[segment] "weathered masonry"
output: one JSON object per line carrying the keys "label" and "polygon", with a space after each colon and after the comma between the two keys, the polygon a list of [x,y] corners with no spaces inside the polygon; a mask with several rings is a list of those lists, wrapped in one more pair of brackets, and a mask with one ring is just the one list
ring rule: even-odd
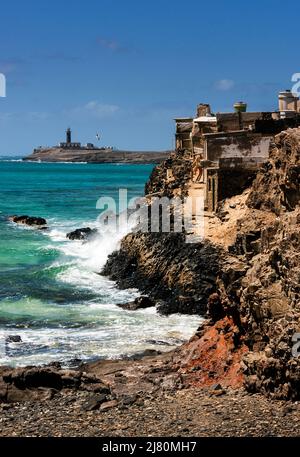
{"label": "weathered masonry", "polygon": [[269,145],[272,137],[259,134],[242,131],[236,132],[226,132],[204,135],[203,159],[200,163],[203,169],[203,182],[207,183],[206,196],[206,205],[209,211],[215,211],[218,202],[233,195],[239,194],[241,190],[248,186],[255,175],[259,166],[268,158],[269,150]]}
{"label": "weathered masonry", "polygon": [[215,211],[219,202],[224,199],[240,193],[250,185],[259,167],[268,159],[270,143],[275,134],[290,127],[296,127],[300,125],[300,107],[298,99],[289,90],[279,93],[279,110],[272,112],[246,112],[247,105],[241,101],[234,105],[235,112],[212,114],[209,104],[198,104],[196,118],[175,118],[176,126],[176,149],[189,151],[189,158],[193,163],[191,181],[191,188],[203,189],[205,209],[211,212]]}

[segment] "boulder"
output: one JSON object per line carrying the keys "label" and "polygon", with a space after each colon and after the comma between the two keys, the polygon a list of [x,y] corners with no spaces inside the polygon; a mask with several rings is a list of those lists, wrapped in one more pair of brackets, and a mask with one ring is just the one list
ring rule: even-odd
{"label": "boulder", "polygon": [[92,393],[94,399],[102,395],[101,401],[106,401],[106,396],[112,394],[109,386],[103,383],[100,378],[94,375],[88,375],[78,370],[65,369],[61,369],[60,364],[56,362],[43,367],[34,367],[30,366],[22,368],[18,368],[2,367],[0,371],[0,401],[17,402],[31,400],[48,399],[52,399],[55,394],[63,389],[83,390]]}
{"label": "boulder", "polygon": [[18,342],[22,342],[21,336],[17,335],[8,335],[5,341],[6,341],[6,343]]}
{"label": "boulder", "polygon": [[90,227],[86,227],[84,228],[80,228],[68,233],[67,233],[66,237],[71,240],[85,240],[89,239],[94,236],[98,233],[97,229],[91,229]]}
{"label": "boulder", "polygon": [[41,229],[45,229],[47,224],[47,223],[46,219],[39,217],[34,217],[26,215],[16,216],[18,215],[13,215],[8,218],[10,221],[21,225],[25,225],[38,228]]}
{"label": "boulder", "polygon": [[22,368],[13,370],[9,373],[3,375],[3,379],[6,383],[11,384],[20,389],[31,388],[46,387],[53,388],[59,390],[63,387],[62,378],[60,373],[55,370],[50,368],[29,367],[22,369]]}
{"label": "boulder", "polygon": [[142,309],[155,306],[155,303],[149,297],[145,296],[139,296],[141,297],[137,297],[134,301],[123,304],[118,304],[117,306],[127,310],[133,310]]}

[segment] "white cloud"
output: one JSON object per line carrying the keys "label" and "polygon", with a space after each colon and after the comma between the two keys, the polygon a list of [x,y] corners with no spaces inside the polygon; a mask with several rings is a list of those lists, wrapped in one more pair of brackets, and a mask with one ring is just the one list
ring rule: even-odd
{"label": "white cloud", "polygon": [[99,103],[96,101],[91,101],[85,105],[85,109],[90,112],[93,113],[98,116],[104,116],[113,114],[119,110],[119,106],[111,104],[103,104]]}
{"label": "white cloud", "polygon": [[97,101],[91,101],[86,104],[81,106],[78,106],[70,110],[66,110],[64,113],[69,115],[82,116],[84,117],[89,116],[101,119],[112,116],[121,109],[119,106],[112,104],[104,104]]}
{"label": "white cloud", "polygon": [[235,84],[235,83],[233,80],[229,79],[222,79],[217,81],[216,80],[215,87],[216,89],[222,91],[227,91],[233,88]]}

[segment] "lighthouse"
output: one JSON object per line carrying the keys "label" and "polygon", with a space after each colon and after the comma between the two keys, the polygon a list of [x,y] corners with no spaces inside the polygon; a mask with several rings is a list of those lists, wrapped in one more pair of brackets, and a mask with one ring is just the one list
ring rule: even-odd
{"label": "lighthouse", "polygon": [[70,126],[66,131],[66,142],[63,142],[59,143],[59,147],[65,149],[80,149],[82,148],[81,143],[77,142],[72,142],[72,134]]}
{"label": "lighthouse", "polygon": [[66,131],[66,143],[69,144],[71,143],[71,130],[69,127]]}

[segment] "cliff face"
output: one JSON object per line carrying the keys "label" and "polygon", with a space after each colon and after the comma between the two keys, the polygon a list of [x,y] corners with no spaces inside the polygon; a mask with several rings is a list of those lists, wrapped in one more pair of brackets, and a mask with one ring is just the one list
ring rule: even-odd
{"label": "cliff face", "polygon": [[[269,160],[264,164],[246,195],[245,204],[231,205],[230,213],[224,210],[226,203],[219,211],[219,222],[213,221],[212,231],[218,232],[218,238],[230,239],[230,245],[213,243],[213,236],[202,243],[189,245],[184,243],[183,235],[144,234],[138,233],[128,236],[123,240],[120,252],[113,254],[105,268],[105,273],[118,280],[121,286],[137,286],[157,299],[163,299],[167,302],[166,312],[193,312],[204,314],[207,309],[210,319],[191,341],[179,351],[178,367],[197,386],[219,381],[231,385],[237,385],[242,381],[251,392],[263,392],[276,398],[300,398],[300,360],[292,354],[294,334],[300,332],[300,225],[300,129],[292,129],[277,135],[271,149]],[[163,166],[153,174],[147,189],[154,190],[163,172]],[[161,189],[171,190],[161,183]],[[228,230],[235,236],[228,237]]]}
{"label": "cliff face", "polygon": [[[225,271],[217,279],[218,292],[223,309],[233,307],[237,310],[241,337],[248,350],[241,363],[245,376],[244,380],[247,390],[264,392],[276,398],[300,398],[300,360],[292,355],[293,335],[300,331],[300,266],[299,262],[300,246],[300,232],[299,228],[300,216],[299,199],[300,155],[300,129],[295,129],[282,133],[276,137],[271,151],[269,160],[258,174],[252,186],[247,201],[248,209],[243,218],[239,220],[236,241],[231,248],[232,253],[243,261],[245,268],[238,284],[228,278]],[[263,211],[265,215],[264,220],[260,217]]]}
{"label": "cliff face", "polygon": [[277,136],[268,161],[254,182],[247,203],[250,208],[255,208],[276,214],[276,219],[270,224],[262,225],[258,224],[256,228],[260,233],[258,240],[258,253],[250,258],[249,267],[243,279],[240,291],[239,308],[244,320],[248,346],[251,351],[244,360],[247,386],[250,390],[257,390],[271,393],[276,397],[288,397],[297,398],[300,394],[300,361],[292,355],[293,335],[300,331],[300,231],[299,227],[300,217],[300,128],[281,133]]}
{"label": "cliff face", "polygon": [[[145,187],[145,194],[161,193],[166,196],[170,197],[174,196],[174,192],[183,196],[187,196],[188,184],[191,178],[192,170],[192,163],[190,159],[190,152],[186,150],[181,150],[174,153],[172,153],[168,159],[153,169],[151,176]],[[168,181],[166,178],[168,169],[172,171],[172,177]]]}
{"label": "cliff face", "polygon": [[159,301],[158,310],[164,314],[180,312],[190,314],[205,314],[206,310],[208,297],[216,290],[215,285],[220,263],[221,249],[209,243],[186,244],[184,239],[184,235],[180,233],[165,234],[161,233],[134,233],[126,236],[122,241],[120,251],[113,253],[110,257],[102,273],[117,281],[118,285],[123,288],[138,287],[143,293],[147,293],[155,300]]}
{"label": "cliff face", "polygon": [[270,152],[270,159],[264,166],[263,170],[258,174],[256,179],[252,186],[251,194],[249,196],[247,203],[250,208],[261,209],[274,212],[278,217],[285,211],[292,211],[299,205],[300,197],[300,172],[299,153],[300,129],[294,129],[283,132],[276,136]]}

